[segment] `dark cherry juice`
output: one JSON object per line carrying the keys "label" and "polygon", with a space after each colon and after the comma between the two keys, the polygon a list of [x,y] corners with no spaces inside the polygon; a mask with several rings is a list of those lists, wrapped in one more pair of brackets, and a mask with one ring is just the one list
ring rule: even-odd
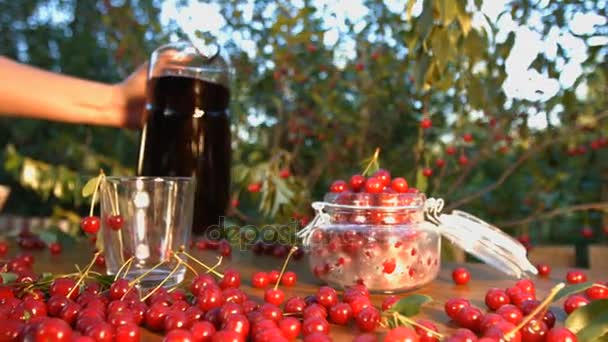
{"label": "dark cherry juice", "polygon": [[228,109],[230,91],[224,86],[193,77],[180,75],[165,74],[148,80],[146,99],[147,122],[142,132],[137,173],[142,176],[194,176],[197,182],[194,207],[193,228],[194,233],[203,233],[209,226],[219,224],[220,216],[224,216],[229,199],[231,153],[230,124]]}

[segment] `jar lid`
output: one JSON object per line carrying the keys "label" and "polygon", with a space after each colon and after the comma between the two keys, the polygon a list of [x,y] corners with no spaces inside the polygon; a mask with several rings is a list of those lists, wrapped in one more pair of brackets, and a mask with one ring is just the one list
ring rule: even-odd
{"label": "jar lid", "polygon": [[422,225],[434,226],[439,232],[444,237],[467,252],[500,271],[518,278],[524,277],[529,274],[537,274],[537,270],[528,260],[525,247],[518,241],[498,228],[484,221],[477,217],[462,211],[455,210],[448,214],[439,214],[443,208],[443,199],[429,198],[425,204],[425,212],[428,219]]}

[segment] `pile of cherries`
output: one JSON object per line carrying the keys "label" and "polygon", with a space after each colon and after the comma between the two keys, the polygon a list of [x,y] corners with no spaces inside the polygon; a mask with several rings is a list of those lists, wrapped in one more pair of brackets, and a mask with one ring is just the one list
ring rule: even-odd
{"label": "pile of cherries", "polygon": [[[479,308],[471,304],[469,300],[464,298],[451,298],[444,305],[445,312],[459,327],[447,341],[477,341],[482,342],[501,341],[505,340],[507,334],[514,331],[509,341],[540,342],[577,342],[576,336],[567,328],[555,326],[556,316],[551,308],[541,308],[536,315],[527,321],[519,330],[515,330],[518,325],[523,322],[526,316],[533,314],[541,303],[536,297],[535,283],[528,279],[523,279],[516,282],[514,286],[506,289],[492,288],[487,291],[485,297],[485,304],[489,311],[485,313]],[[576,309],[587,304],[591,301],[608,298],[608,287],[599,283],[589,288],[582,294],[572,294],[564,301],[563,308],[567,315]],[[582,271],[574,270],[567,273],[566,280],[569,284],[582,283],[586,281],[586,276]],[[455,283],[463,284],[462,280],[465,273],[462,269],[456,269],[453,275]]]}

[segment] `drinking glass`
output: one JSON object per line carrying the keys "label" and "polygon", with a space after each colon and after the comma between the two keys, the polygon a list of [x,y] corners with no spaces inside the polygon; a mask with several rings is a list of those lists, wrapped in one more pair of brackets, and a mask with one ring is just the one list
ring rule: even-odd
{"label": "drinking glass", "polygon": [[129,280],[140,278],[139,284],[141,288],[153,287],[164,281],[163,285],[169,287],[178,284],[184,279],[185,267],[178,264],[172,254],[187,246],[190,237],[192,225],[195,182],[193,177],[106,177],[101,187],[100,201],[101,213],[101,227],[104,241],[107,273],[112,275],[121,270],[120,276]]}

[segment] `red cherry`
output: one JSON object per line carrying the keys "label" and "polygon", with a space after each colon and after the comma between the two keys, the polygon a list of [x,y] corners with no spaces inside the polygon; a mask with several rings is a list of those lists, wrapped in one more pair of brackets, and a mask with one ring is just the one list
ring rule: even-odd
{"label": "red cherry", "polygon": [[433,174],[433,170],[430,168],[424,168],[422,172],[423,176],[427,177],[431,177]]}
{"label": "red cherry", "polygon": [[296,339],[299,334],[301,329],[301,325],[300,321],[296,318],[292,317],[285,317],[280,321],[278,325],[284,337],[291,341]]}
{"label": "red cherry", "polygon": [[120,215],[112,215],[107,218],[107,223],[108,225],[111,229],[116,231],[121,229],[123,225],[124,221],[122,216]]}
{"label": "red cherry", "polygon": [[296,273],[291,271],[286,271],[281,278],[280,282],[282,286],[290,287],[294,285],[297,281],[297,277]]}
{"label": "red cherry", "polygon": [[285,168],[279,171],[279,177],[284,179],[289,178],[291,174],[289,169]]}
{"label": "red cherry", "polygon": [[498,288],[494,288],[487,291],[485,298],[485,302],[488,308],[492,310],[496,310],[502,306],[510,303],[509,297],[504,290]]}
{"label": "red cherry", "polygon": [[356,174],[352,176],[351,177],[349,183],[352,190],[355,191],[360,191],[363,187],[365,183],[365,177],[361,176],[363,175]]}
{"label": "red cherry", "polygon": [[49,249],[51,253],[52,254],[56,255],[61,253],[62,251],[62,245],[58,242],[54,242],[49,245]]}
{"label": "red cherry", "polygon": [[551,267],[549,265],[545,264],[537,264],[536,266],[538,273],[539,276],[545,277],[549,276],[551,271]]}
{"label": "red cherry", "polygon": [[0,256],[4,256],[8,251],[9,247],[7,242],[5,241],[0,241]]}
{"label": "red cherry", "polygon": [[456,316],[455,321],[462,327],[469,329],[473,331],[479,331],[483,314],[479,309],[473,306],[468,306],[459,311]]}
{"label": "red cherry", "polygon": [[382,264],[382,267],[383,273],[388,274],[392,274],[396,268],[396,262],[394,258],[390,258],[392,259],[385,260]]}
{"label": "red cherry", "polygon": [[329,323],[324,319],[320,317],[314,316],[316,317],[310,317],[304,320],[302,324],[302,334],[305,336],[310,335],[314,333],[318,333],[329,334]]}
{"label": "red cherry", "polygon": [[594,234],[593,228],[586,226],[581,229],[581,236],[586,239],[590,239],[593,238]]}
{"label": "red cherry", "polygon": [[329,308],[333,306],[337,303],[338,299],[338,295],[335,289],[332,288],[327,286],[321,286],[318,291],[316,295],[319,304],[320,304],[326,308]]}
{"label": "red cherry", "polygon": [[241,338],[236,341],[241,341],[246,338],[249,333],[250,329],[250,323],[246,316],[242,314],[232,314],[223,321],[222,326],[222,331],[231,331],[237,333]]}
{"label": "red cherry", "polygon": [[346,303],[341,302],[334,305],[329,309],[329,316],[332,322],[339,325],[346,325],[352,317],[352,309],[350,305]]}
{"label": "red cherry", "polygon": [[284,309],[286,313],[302,313],[305,307],[306,307],[306,303],[304,299],[301,297],[293,297],[291,298],[290,298],[285,302]]}
{"label": "red cherry", "polygon": [[502,316],[495,313],[488,313],[486,314],[485,314],[480,323],[480,333],[484,333],[490,328],[499,322],[503,322],[505,320]]}
{"label": "red cherry", "polygon": [[30,326],[32,323],[31,329],[24,329],[25,334],[24,339],[26,341],[71,341],[72,337],[72,329],[67,323],[60,319],[56,318],[45,318],[35,323],[29,322]]}
{"label": "red cherry", "polygon": [[530,342],[544,342],[548,333],[548,327],[542,320],[538,320],[534,318],[528,322],[521,330],[521,337],[523,341]]}
{"label": "red cherry", "polygon": [[[418,334],[420,342],[439,342],[439,340],[437,336],[425,330],[418,326],[415,326],[415,332]],[[431,321],[422,319],[417,321],[417,324],[426,328],[431,331],[438,332],[438,330],[436,326]]]}
{"label": "red cherry", "polygon": [[[304,336],[303,342],[332,342],[333,340],[327,335],[323,333],[316,332],[306,336]],[[355,342],[363,342],[356,339]]]}
{"label": "red cherry", "polygon": [[516,282],[515,286],[521,289],[522,291],[532,295],[533,296],[535,296],[535,286],[533,282],[529,279],[521,279]]}
{"label": "red cherry", "polygon": [[267,273],[265,272],[255,272],[252,277],[252,286],[256,288],[265,288],[268,286],[269,282],[269,278]]}
{"label": "red cherry", "polygon": [[100,221],[99,217],[95,216],[87,216],[82,219],[81,224],[81,229],[87,233],[91,234],[95,234],[99,231],[100,225]]}
{"label": "red cherry", "polygon": [[384,169],[379,169],[374,173],[373,177],[380,180],[383,186],[388,186],[391,182],[391,177],[390,172]]}
{"label": "red cherry", "polygon": [[229,268],[224,271],[224,275],[222,279],[220,281],[218,285],[219,285],[221,289],[233,288],[237,288],[240,286],[241,282],[241,278],[240,274],[237,270]]}
{"label": "red cherry", "polygon": [[432,127],[432,122],[429,118],[425,118],[421,120],[420,125],[422,129],[428,129]]}
{"label": "red cherry", "polygon": [[313,303],[311,304],[310,304],[304,309],[303,314],[303,319],[309,318],[310,317],[320,317],[326,319],[328,315],[327,309],[323,306],[317,303]]}
{"label": "red cherry", "polygon": [[276,305],[269,303],[265,303],[260,307],[259,311],[264,318],[272,320],[276,322],[278,322],[283,318],[283,314],[281,309]]}
{"label": "red cherry", "polygon": [[[66,278],[58,278],[53,281],[49,289],[49,296],[56,296],[54,295],[60,296],[67,297],[70,292],[75,285],[76,285],[76,281],[74,279]],[[78,295],[79,291],[75,289],[70,296],[70,299],[75,299]]]}
{"label": "red cherry", "polygon": [[572,295],[566,299],[563,305],[564,311],[568,314],[569,314],[574,311],[579,307],[587,305],[590,301],[586,298],[581,295]]}
{"label": "red cherry", "polygon": [[348,187],[346,183],[342,180],[337,180],[333,182],[330,187],[330,192],[335,193],[340,193],[346,191]]}
{"label": "red cherry", "polygon": [[227,257],[231,256],[232,252],[232,247],[228,241],[226,240],[222,240],[219,242],[218,249],[221,256]]}
{"label": "red cherry", "polygon": [[261,191],[262,185],[260,182],[254,182],[256,183],[251,183],[247,186],[247,190],[252,193],[257,193]]}
{"label": "red cherry", "polygon": [[366,179],[366,181],[364,187],[366,192],[369,193],[380,193],[383,191],[384,187],[381,180],[377,178],[373,177]]}
{"label": "red cherry", "polygon": [[273,285],[276,284],[279,279],[280,273],[278,270],[271,270],[268,274],[269,279],[269,283]]}
{"label": "red cherry", "polygon": [[465,268],[461,267],[454,269],[452,273],[452,278],[455,284],[462,285],[466,284],[469,282],[471,275],[469,271]]}
{"label": "red cherry", "polygon": [[358,71],[362,71],[366,68],[365,67],[363,63],[358,63],[355,65],[355,69]]}
{"label": "red cherry", "polygon": [[448,316],[449,317],[454,320],[459,312],[466,307],[470,307],[470,303],[468,300],[461,298],[451,298],[446,302],[444,306],[444,310]]}
{"label": "red cherry", "polygon": [[351,307],[353,310],[353,315],[356,315],[355,316],[364,309],[372,305],[369,298],[367,297],[360,296],[353,298],[349,303]]}
{"label": "red cherry", "polygon": [[573,333],[568,329],[564,327],[557,327],[559,328],[554,328],[549,331],[546,337],[546,342],[577,342],[577,338],[575,334]]}
{"label": "red cherry", "polygon": [[239,200],[235,198],[231,200],[231,206],[234,208],[238,207],[240,202],[239,201]]}
{"label": "red cherry", "polygon": [[364,309],[355,316],[357,326],[361,331],[366,332],[370,332],[375,330],[379,326],[380,320],[380,312],[374,307],[371,306]]}
{"label": "red cherry", "polygon": [[278,306],[279,305],[284,301],[285,296],[284,292],[280,289],[277,289],[271,288],[266,290],[264,294],[264,298],[265,302],[273,304]]}
{"label": "red cherry", "polygon": [[169,331],[165,336],[162,341],[165,342],[194,342],[195,340],[191,332],[187,330],[183,329],[176,329]]}
{"label": "red cherry", "polygon": [[200,309],[206,312],[212,309],[220,307],[224,301],[221,289],[217,286],[209,286],[201,290],[201,291],[197,299],[197,304]]}
{"label": "red cherry", "polygon": [[386,311],[390,309],[395,303],[399,301],[399,299],[397,296],[391,295],[390,294],[382,303],[382,311]]}
{"label": "red cherry", "polygon": [[192,324],[190,330],[195,338],[195,342],[204,342],[211,341],[212,337],[216,331],[214,325],[207,321],[197,321]]}
{"label": "red cherry", "polygon": [[586,296],[591,300],[595,300],[608,298],[608,289],[606,286],[594,285],[592,287],[588,288],[585,292]]}
{"label": "red cherry", "polygon": [[[514,324],[506,321],[500,321],[492,326],[484,333],[484,337],[490,338],[494,341],[505,341],[505,335],[513,331],[517,327]],[[509,341],[517,342],[522,341],[521,336],[521,332],[517,329]]]}
{"label": "red cherry", "polygon": [[398,177],[392,180],[391,184],[391,188],[395,191],[401,193],[405,193],[407,192],[409,187],[407,182],[404,178]]}
{"label": "red cherry", "polygon": [[463,166],[467,165],[469,161],[467,156],[463,154],[461,156],[460,154],[459,160],[459,164]]}
{"label": "red cherry", "polygon": [[523,317],[521,310],[514,305],[511,304],[507,304],[502,306],[495,312],[498,314],[502,316],[506,321],[516,325],[519,324]]}
{"label": "red cherry", "polygon": [[463,136],[463,140],[466,142],[470,142],[473,141],[473,137],[471,133],[465,133]]}
{"label": "red cherry", "polygon": [[577,270],[572,270],[567,272],[566,276],[566,280],[569,284],[573,284],[582,283],[586,281],[587,281],[587,277],[585,273],[583,271]]}
{"label": "red cherry", "polygon": [[456,148],[453,146],[448,146],[446,149],[446,153],[449,155],[454,155],[456,152]]}
{"label": "red cherry", "polygon": [[[416,342],[421,341],[415,331],[409,328],[405,327],[397,327],[388,331],[385,337],[384,342]],[[376,341],[375,336],[373,341]]]}
{"label": "red cherry", "polygon": [[443,168],[445,165],[445,160],[443,159],[437,159],[435,163],[438,168]]}

